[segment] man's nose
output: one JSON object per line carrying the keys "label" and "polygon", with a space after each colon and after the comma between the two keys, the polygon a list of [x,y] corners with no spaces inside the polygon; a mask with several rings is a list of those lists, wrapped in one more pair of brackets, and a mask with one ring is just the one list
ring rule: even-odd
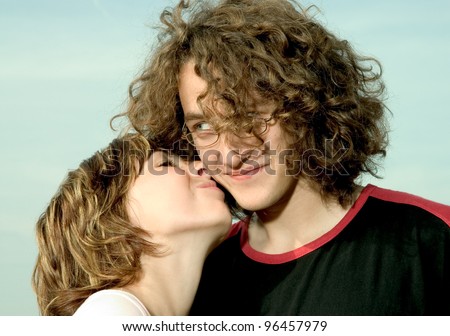
{"label": "man's nose", "polygon": [[248,160],[249,158],[258,156],[261,151],[255,143],[254,139],[245,139],[229,133],[227,134],[223,134],[219,139],[218,143],[212,148],[206,149],[201,151],[201,159],[205,167],[209,171],[214,171],[221,168],[227,169],[234,169],[238,168]]}

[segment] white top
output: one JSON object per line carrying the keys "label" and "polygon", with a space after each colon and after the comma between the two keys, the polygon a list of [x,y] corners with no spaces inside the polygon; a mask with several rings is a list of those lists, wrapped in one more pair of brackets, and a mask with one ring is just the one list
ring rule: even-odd
{"label": "white top", "polygon": [[150,314],[141,301],[135,296],[130,293],[120,290],[108,289],[99,291],[89,296],[77,310],[74,314],[74,316],[150,316]]}

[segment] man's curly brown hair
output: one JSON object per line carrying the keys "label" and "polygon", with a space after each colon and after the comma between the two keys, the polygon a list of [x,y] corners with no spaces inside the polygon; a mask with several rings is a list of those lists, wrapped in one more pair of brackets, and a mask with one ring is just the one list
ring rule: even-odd
{"label": "man's curly brown hair", "polygon": [[381,64],[375,59],[357,54],[346,40],[339,39],[310,14],[313,7],[304,8],[292,1],[280,0],[224,0],[217,3],[208,1],[182,1],[172,9],[166,9],[161,15],[161,21],[164,25],[159,36],[159,42],[141,76],[130,85],[130,106],[125,113],[133,128],[165,146],[170,146],[180,138],[183,114],[178,93],[179,70],[187,61],[194,61],[197,74],[207,82],[207,92],[199,98],[212,97],[219,100],[233,113],[227,120],[239,125],[245,118],[250,104],[255,97],[262,97],[276,104],[275,118],[293,141],[290,145],[295,154],[289,161],[298,176],[317,183],[323,196],[337,199],[343,205],[352,204],[357,178],[365,171],[377,177],[378,159],[385,156],[388,130],[385,122],[384,85],[381,79]]}

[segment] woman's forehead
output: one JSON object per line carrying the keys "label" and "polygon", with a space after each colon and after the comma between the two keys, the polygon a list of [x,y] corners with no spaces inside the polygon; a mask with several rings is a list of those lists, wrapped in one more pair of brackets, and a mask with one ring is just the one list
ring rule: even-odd
{"label": "woman's forehead", "polygon": [[151,153],[149,157],[149,161],[154,164],[158,164],[162,162],[163,161],[170,160],[173,164],[177,165],[181,164],[185,164],[189,161],[193,161],[186,156],[188,155],[182,155],[178,154],[174,151],[170,150],[165,150],[159,149],[157,150],[153,150]]}

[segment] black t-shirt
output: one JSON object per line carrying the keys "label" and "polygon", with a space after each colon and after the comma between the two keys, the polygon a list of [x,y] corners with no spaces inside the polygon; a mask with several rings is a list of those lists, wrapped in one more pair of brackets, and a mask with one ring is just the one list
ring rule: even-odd
{"label": "black t-shirt", "polygon": [[230,237],[208,256],[198,291],[190,315],[253,315],[311,315],[315,316],[338,315],[450,315],[450,207],[415,196],[368,185],[343,219],[329,232],[312,242],[293,251],[276,255],[265,254],[252,249],[248,243],[246,222],[236,224]]}

